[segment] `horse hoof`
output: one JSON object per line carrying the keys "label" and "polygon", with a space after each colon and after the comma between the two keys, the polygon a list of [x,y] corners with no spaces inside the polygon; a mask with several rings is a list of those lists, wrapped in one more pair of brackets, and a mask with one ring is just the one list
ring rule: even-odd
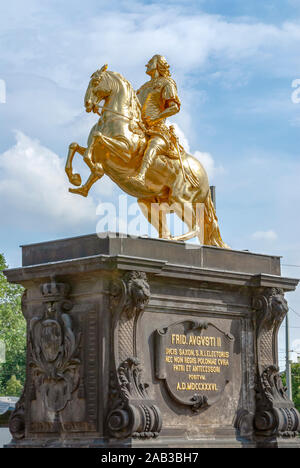
{"label": "horse hoof", "polygon": [[82,182],[81,177],[79,174],[73,174],[69,179],[72,184],[79,187],[80,186]]}
{"label": "horse hoof", "polygon": [[82,188],[76,189],[69,188],[69,192],[71,193],[80,195],[84,197],[87,197],[88,193],[88,191],[87,190]]}

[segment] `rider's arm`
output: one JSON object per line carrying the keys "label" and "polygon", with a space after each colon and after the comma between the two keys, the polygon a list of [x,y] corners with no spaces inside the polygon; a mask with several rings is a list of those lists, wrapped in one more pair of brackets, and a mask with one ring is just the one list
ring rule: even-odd
{"label": "rider's arm", "polygon": [[162,111],[156,119],[152,120],[151,124],[152,123],[154,124],[173,115],[174,115],[179,112],[180,108],[180,105],[175,101],[171,101],[171,100],[166,102],[167,107],[166,107],[164,111]]}
{"label": "rider's arm", "polygon": [[161,93],[162,105],[164,109],[152,122],[154,124],[171,116],[174,115],[180,111],[180,101],[177,92],[177,88],[175,83],[173,80],[169,79],[163,88]]}

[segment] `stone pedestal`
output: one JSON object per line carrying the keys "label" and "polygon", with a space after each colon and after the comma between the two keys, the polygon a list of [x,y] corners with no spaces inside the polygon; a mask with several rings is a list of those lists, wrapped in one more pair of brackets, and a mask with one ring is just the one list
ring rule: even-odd
{"label": "stone pedestal", "polygon": [[13,438],[10,447],[220,447],[297,446],[297,432],[300,428],[300,418],[292,402],[288,400],[279,375],[277,351],[277,333],[288,309],[283,293],[295,290],[298,281],[280,276],[280,258],[243,252],[146,238],[99,237],[92,235],[44,243],[23,246],[23,267],[4,272],[10,282],[22,284],[26,289],[22,302],[23,312],[28,324],[27,377],[23,394],[9,423]]}

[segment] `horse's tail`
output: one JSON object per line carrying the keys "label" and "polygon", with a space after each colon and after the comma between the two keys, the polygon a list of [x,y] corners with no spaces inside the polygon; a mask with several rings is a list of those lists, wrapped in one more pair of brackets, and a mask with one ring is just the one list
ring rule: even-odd
{"label": "horse's tail", "polygon": [[215,208],[211,196],[211,192],[209,189],[207,197],[204,204],[205,205],[204,212],[204,245],[208,245],[215,246],[223,248],[230,249],[230,248],[222,239],[219,228],[218,221]]}

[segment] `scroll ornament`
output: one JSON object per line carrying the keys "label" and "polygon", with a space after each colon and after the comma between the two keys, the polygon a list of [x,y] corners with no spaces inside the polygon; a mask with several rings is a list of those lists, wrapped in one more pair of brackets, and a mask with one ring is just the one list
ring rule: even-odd
{"label": "scroll ornament", "polygon": [[23,392],[18,402],[17,402],[14,410],[10,417],[9,422],[9,429],[14,439],[19,440],[24,438],[25,436],[25,395],[26,391],[24,386]]}
{"label": "scroll ornament", "polygon": [[113,345],[114,365],[111,373],[109,410],[106,425],[109,436],[119,439],[128,437],[141,438],[148,438],[157,437],[161,429],[162,423],[159,409],[149,395],[148,390],[149,385],[142,380],[143,369],[140,361],[137,356],[136,336],[138,320],[143,312],[150,298],[150,288],[145,273],[133,271],[125,274],[123,278],[112,283],[111,292],[111,307],[114,314],[113,327]]}
{"label": "scroll ornament", "polygon": [[300,429],[300,415],[294,406],[293,402],[288,399],[279,371],[277,353],[277,337],[279,328],[288,310],[287,302],[284,297],[283,290],[276,288],[265,288],[260,294],[253,299],[253,307],[256,311],[257,315],[256,324],[257,346],[257,366],[256,403],[256,413],[254,417],[254,425],[257,436],[296,437]]}

